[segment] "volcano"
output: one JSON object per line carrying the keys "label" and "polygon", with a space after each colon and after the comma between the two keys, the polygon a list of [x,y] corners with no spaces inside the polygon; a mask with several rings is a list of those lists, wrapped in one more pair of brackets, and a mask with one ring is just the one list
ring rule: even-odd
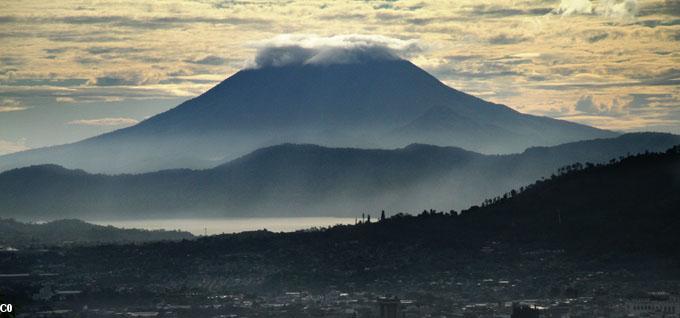
{"label": "volcano", "polygon": [[449,87],[409,61],[392,56],[364,57],[336,63],[295,63],[262,65],[241,70],[201,95],[133,126],[71,144],[31,150],[0,157],[0,170],[35,164],[51,163],[92,172],[115,173],[142,172],[173,168],[207,168],[248,153],[256,149],[282,143],[309,143],[335,147],[390,148],[402,147],[412,143],[423,143],[444,146],[456,146],[482,153],[503,153],[520,152],[530,146],[547,146],[581,140],[615,136],[616,133],[566,121],[520,113],[506,106],[489,102]]}

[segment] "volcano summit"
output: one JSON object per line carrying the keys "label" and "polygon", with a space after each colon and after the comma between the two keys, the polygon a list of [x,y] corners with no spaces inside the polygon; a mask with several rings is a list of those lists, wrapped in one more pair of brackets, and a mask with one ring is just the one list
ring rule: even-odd
{"label": "volcano summit", "polygon": [[579,140],[616,136],[615,133],[575,123],[520,113],[506,106],[485,101],[447,86],[388,47],[369,43],[346,47],[310,47],[291,45],[262,48],[251,66],[236,73],[201,95],[133,126],[71,144],[25,151],[0,157],[0,171],[32,164],[54,163],[67,167],[107,173],[140,172],[172,168],[200,168],[211,167],[259,148],[282,143],[309,143],[337,147],[393,148],[415,143],[454,146],[485,153],[519,152],[530,146],[547,146]]}

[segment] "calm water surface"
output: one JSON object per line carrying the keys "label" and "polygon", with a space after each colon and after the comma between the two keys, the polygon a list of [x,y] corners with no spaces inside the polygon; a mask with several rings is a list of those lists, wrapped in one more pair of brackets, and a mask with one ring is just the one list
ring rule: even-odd
{"label": "calm water surface", "polygon": [[158,229],[173,230],[181,230],[190,232],[195,235],[202,235],[207,232],[208,235],[227,233],[236,233],[240,232],[266,229],[273,232],[288,232],[315,227],[323,227],[341,224],[354,224],[354,218],[318,217],[289,217],[287,218],[236,218],[214,219],[170,219],[148,220],[116,221],[88,221],[92,223],[102,225],[109,225],[121,228],[132,228],[154,230]]}

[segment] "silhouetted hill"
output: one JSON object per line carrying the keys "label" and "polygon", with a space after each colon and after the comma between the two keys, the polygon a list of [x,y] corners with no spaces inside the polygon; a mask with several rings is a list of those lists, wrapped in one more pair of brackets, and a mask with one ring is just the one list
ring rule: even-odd
{"label": "silhouetted hill", "polygon": [[96,225],[73,219],[64,219],[40,224],[19,222],[12,219],[0,219],[0,246],[19,248],[23,248],[27,246],[39,246],[73,244],[127,243],[174,240],[190,239],[194,237],[189,232],[156,230],[152,231],[135,229],[122,229],[109,226]]}
{"label": "silhouetted hill", "polygon": [[350,215],[372,210],[411,211],[426,207],[441,209],[464,208],[556,172],[558,168],[576,162],[603,162],[631,153],[663,150],[680,143],[680,137],[668,134],[638,133],[614,138],[579,142],[552,147],[531,149],[521,154],[494,156],[483,155],[456,148],[416,144],[393,150],[375,150],[288,144],[264,148],[238,159],[208,170],[169,170],[143,174],[110,176],[90,174],[50,165],[16,169],[0,174],[0,206],[3,216],[30,219],[49,219],[66,217],[95,218],[230,216]]}
{"label": "silhouetted hill", "polygon": [[150,118],[134,126],[71,144],[32,150],[0,157],[0,171],[30,165],[52,163],[93,172],[119,173],[152,171],[173,168],[205,168],[214,166],[216,162],[235,158],[265,146],[283,143],[311,143],[334,147],[396,148],[416,142],[458,147],[488,153],[520,152],[530,146],[549,145],[601,137],[614,137],[615,133],[556,119],[523,114],[503,105],[491,103],[448,87],[410,62],[398,59],[372,60],[361,62],[324,65],[304,64],[241,70],[206,92],[168,111]]}
{"label": "silhouetted hill", "polygon": [[491,202],[487,207],[470,209],[466,212],[480,230],[495,233],[507,240],[515,240],[519,242],[550,242],[568,247],[575,251],[579,248],[639,253],[664,253],[677,259],[680,255],[672,251],[680,242],[680,195],[680,146],[676,146],[663,153],[650,153],[634,155],[609,164],[575,164],[562,169],[561,175],[536,182],[520,192],[515,191]]}

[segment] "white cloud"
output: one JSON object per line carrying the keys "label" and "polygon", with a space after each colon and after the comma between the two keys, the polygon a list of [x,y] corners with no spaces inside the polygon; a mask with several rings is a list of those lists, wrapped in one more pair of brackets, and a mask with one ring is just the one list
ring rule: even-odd
{"label": "white cloud", "polygon": [[597,7],[597,12],[602,15],[611,18],[628,20],[633,19],[637,15],[639,8],[636,0],[626,0],[622,1],[610,0],[605,0],[601,5]]}
{"label": "white cloud", "polygon": [[298,64],[341,64],[359,62],[369,60],[392,59],[410,56],[424,49],[414,40],[402,40],[379,35],[363,35],[359,34],[341,35],[326,37],[304,34],[284,34],[265,41],[254,42],[251,46],[259,50],[253,62],[249,62],[249,67],[277,67]]}
{"label": "white cloud", "polygon": [[70,121],[66,124],[74,125],[93,126],[130,126],[139,123],[139,121],[135,119],[129,118],[115,117],[113,118],[109,118],[87,119],[83,119]]}
{"label": "white cloud", "polygon": [[567,16],[575,14],[593,14],[593,5],[590,0],[561,0],[559,7],[555,11],[555,12],[564,16]]}
{"label": "white cloud", "polygon": [[0,101],[0,113],[5,112],[9,112],[22,111],[28,109],[29,107],[24,106],[21,102],[14,99],[4,99]]}
{"label": "white cloud", "polygon": [[77,101],[73,98],[71,97],[67,97],[59,96],[54,99],[59,103],[74,103]]}
{"label": "white cloud", "polygon": [[26,140],[23,138],[17,141],[13,141],[5,140],[0,139],[0,155],[3,155],[21,151],[24,151],[29,149],[31,149],[24,144]]}
{"label": "white cloud", "polygon": [[603,0],[598,2],[594,2],[590,0],[561,0],[560,4],[553,12],[563,16],[578,15],[586,15],[595,14],[609,18],[627,20],[633,19],[637,14],[639,10],[637,0]]}
{"label": "white cloud", "polygon": [[612,98],[609,102],[603,101],[596,101],[592,95],[582,95],[576,103],[574,109],[580,114],[597,116],[595,115],[601,115],[614,116],[621,115],[625,113],[624,105],[620,102],[618,98]]}

